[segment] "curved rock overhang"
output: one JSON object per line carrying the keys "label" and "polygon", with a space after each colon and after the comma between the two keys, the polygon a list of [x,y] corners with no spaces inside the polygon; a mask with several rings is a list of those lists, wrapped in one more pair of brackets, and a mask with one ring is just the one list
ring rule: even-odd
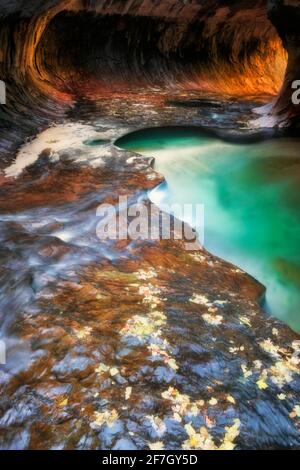
{"label": "curved rock overhang", "polygon": [[[268,5],[268,14],[269,18],[276,27],[284,47],[288,53],[288,61],[285,75],[282,87],[274,104],[272,111],[279,123],[285,124],[292,128],[299,128],[300,104],[292,99],[295,92],[295,86],[299,89],[300,79],[300,32],[299,28],[300,20],[300,0],[269,0]],[[299,93],[296,93],[299,98]]]}
{"label": "curved rock overhang", "polygon": [[[298,34],[296,28],[297,21],[289,22],[295,13],[299,14],[300,8],[298,1],[269,1],[263,0],[231,2],[225,0],[201,1],[165,0],[112,0],[51,0],[47,1],[29,0],[25,5],[23,1],[0,2],[0,37],[1,47],[0,77],[7,82],[10,100],[7,113],[26,113],[28,109],[33,109],[38,123],[42,122],[44,114],[55,115],[79,97],[98,98],[104,90],[133,89],[137,87],[185,88],[213,92],[236,97],[264,95],[275,96],[282,90],[272,109],[281,124],[298,126],[298,109],[291,102],[291,82],[297,74],[298,52]],[[287,56],[287,49],[289,56],[286,76]]]}

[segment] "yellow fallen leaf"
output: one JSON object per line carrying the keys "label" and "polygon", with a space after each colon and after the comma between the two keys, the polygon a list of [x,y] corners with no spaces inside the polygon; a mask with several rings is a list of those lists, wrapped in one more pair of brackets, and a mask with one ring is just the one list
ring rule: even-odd
{"label": "yellow fallen leaf", "polygon": [[277,395],[277,396],[279,400],[285,400],[286,399],[286,395],[282,393],[280,394]]}
{"label": "yellow fallen leaf", "polygon": [[132,393],[132,387],[127,387],[125,391],[125,400],[129,400],[130,397]]}
{"label": "yellow fallen leaf", "polygon": [[212,398],[209,400],[209,404],[212,406],[213,406],[217,405],[218,401],[216,398]]}
{"label": "yellow fallen leaf", "polygon": [[97,374],[101,374],[108,371],[109,369],[110,368],[106,365],[102,363],[100,363],[98,367],[95,370],[95,371]]}
{"label": "yellow fallen leaf", "polygon": [[189,445],[192,449],[196,449],[200,447],[201,443],[201,442],[198,435],[196,434],[190,437],[188,441]]}
{"label": "yellow fallen leaf", "polygon": [[164,445],[162,441],[157,441],[159,442],[150,443],[149,441],[148,445],[151,451],[152,450],[164,450]]}
{"label": "yellow fallen leaf", "polygon": [[253,363],[255,368],[257,369],[261,369],[262,367],[262,362],[259,360],[255,360]]}
{"label": "yellow fallen leaf", "polygon": [[290,414],[290,417],[293,419],[297,417],[300,418],[300,405],[296,405],[293,410]]}
{"label": "yellow fallen leaf", "polygon": [[197,406],[199,407],[203,407],[205,405],[205,401],[203,400],[198,400],[196,403]]}
{"label": "yellow fallen leaf", "polygon": [[212,306],[211,302],[203,295],[196,294],[194,293],[192,298],[190,298],[190,302],[200,305],[202,305],[210,307]]}
{"label": "yellow fallen leaf", "polygon": [[268,339],[263,341],[259,343],[260,347],[266,352],[275,357],[279,357],[279,347],[273,343],[271,339],[269,337]]}
{"label": "yellow fallen leaf", "polygon": [[206,313],[208,314],[203,314],[202,317],[206,322],[212,325],[218,326],[219,325],[223,322],[223,317],[220,315],[214,315],[210,314]]}
{"label": "yellow fallen leaf", "polygon": [[62,400],[61,403],[60,401],[58,405],[59,407],[63,407],[67,406],[68,402],[68,399],[66,399]]}
{"label": "yellow fallen leaf", "polygon": [[110,375],[113,377],[119,374],[119,372],[117,368],[114,367],[110,369]]}
{"label": "yellow fallen leaf", "polygon": [[222,443],[218,450],[233,450],[236,446],[236,444],[234,444],[234,441],[238,436],[240,432],[240,427],[241,423],[239,419],[238,418],[234,420],[234,424],[231,426],[224,427],[226,432]]}
{"label": "yellow fallen leaf", "polygon": [[233,442],[227,441],[225,442],[223,442],[223,443],[219,448],[220,451],[229,451],[234,450],[234,449],[236,446]]}
{"label": "yellow fallen leaf", "polygon": [[268,388],[268,385],[262,377],[261,379],[259,379],[256,383],[259,389],[264,390]]}
{"label": "yellow fallen leaf", "polygon": [[243,365],[242,363],[241,368],[243,372],[243,374],[245,378],[250,378],[248,377],[252,376],[252,371],[248,370],[247,366],[244,363]]}
{"label": "yellow fallen leaf", "polygon": [[194,449],[203,450],[216,450],[216,447],[208,431],[204,426],[200,428],[199,432],[196,431],[191,424],[185,425],[185,429],[189,437],[183,444],[182,448],[188,450]]}
{"label": "yellow fallen leaf", "polygon": [[173,419],[178,422],[182,422],[182,418],[179,414],[175,412],[173,415]]}
{"label": "yellow fallen leaf", "polygon": [[106,424],[110,427],[112,427],[114,423],[118,418],[118,414],[116,410],[115,409],[111,410],[108,410],[104,412],[94,412],[95,420],[91,423],[91,427],[100,427],[104,424]]}
{"label": "yellow fallen leaf", "polygon": [[197,416],[199,413],[199,409],[197,405],[198,404],[192,404],[191,409],[190,407],[190,412],[193,416]]}
{"label": "yellow fallen leaf", "polygon": [[248,317],[244,316],[241,316],[240,318],[240,322],[241,324],[245,324],[247,326],[251,327],[251,323]]}
{"label": "yellow fallen leaf", "polygon": [[175,359],[171,358],[173,359],[169,359],[167,362],[168,366],[174,370],[175,370],[175,371],[179,369],[178,365],[176,363]]}
{"label": "yellow fallen leaf", "polygon": [[233,397],[230,395],[227,396],[227,401],[233,404],[237,403],[236,402],[234,398],[235,397]]}

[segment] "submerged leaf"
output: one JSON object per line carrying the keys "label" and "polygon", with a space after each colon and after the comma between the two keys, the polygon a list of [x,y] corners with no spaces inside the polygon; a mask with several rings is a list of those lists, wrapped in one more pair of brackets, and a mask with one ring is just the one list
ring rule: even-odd
{"label": "submerged leaf", "polygon": [[125,400],[129,400],[130,396],[131,398],[132,391],[132,387],[126,387],[125,394]]}
{"label": "submerged leaf", "polygon": [[149,449],[152,450],[164,450],[164,445],[162,441],[158,441],[153,443],[148,442]]}
{"label": "submerged leaf", "polygon": [[264,390],[268,388],[268,384],[266,383],[265,379],[261,377],[256,383],[259,389]]}

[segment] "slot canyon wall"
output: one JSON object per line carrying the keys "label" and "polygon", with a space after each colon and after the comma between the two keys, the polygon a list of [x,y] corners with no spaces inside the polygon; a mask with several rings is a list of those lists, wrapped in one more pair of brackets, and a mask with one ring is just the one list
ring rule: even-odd
{"label": "slot canyon wall", "polygon": [[[159,87],[167,89],[186,88],[219,93],[226,96],[242,97],[252,95],[278,96],[270,112],[274,115],[279,124],[298,127],[298,108],[291,103],[291,82],[297,79],[299,37],[297,31],[300,3],[296,1],[230,1],[168,0],[164,1],[148,0],[108,1],[80,0],[52,0],[46,1],[32,0],[26,1],[0,2],[0,78],[7,83],[7,106],[1,109],[1,145],[3,157],[27,136],[44,126],[49,120],[58,119],[72,103],[83,98],[93,100],[101,97],[102,93],[129,89]],[[284,81],[288,50],[288,67]]]}

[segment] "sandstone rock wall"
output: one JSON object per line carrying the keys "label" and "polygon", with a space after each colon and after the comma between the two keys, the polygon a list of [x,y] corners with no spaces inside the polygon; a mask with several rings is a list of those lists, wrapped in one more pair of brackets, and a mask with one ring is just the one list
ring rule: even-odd
{"label": "sandstone rock wall", "polygon": [[[8,85],[9,104],[6,112],[10,113],[6,126],[17,111],[26,115],[26,107],[39,114],[42,107],[47,109],[36,121],[42,123],[45,114],[63,112],[66,105],[88,93],[89,99],[101,88],[124,89],[137,86],[150,86],[190,88],[233,96],[240,96],[264,94],[275,96],[282,90],[272,110],[280,123],[298,126],[298,109],[291,105],[291,81],[297,78],[298,46],[297,20],[300,8],[297,1],[290,2],[261,0],[232,2],[221,0],[208,1],[188,0],[128,0],[124,1],[68,0],[26,1],[0,2],[0,76]],[[284,86],[281,90],[287,63],[286,49],[290,55]]]}

